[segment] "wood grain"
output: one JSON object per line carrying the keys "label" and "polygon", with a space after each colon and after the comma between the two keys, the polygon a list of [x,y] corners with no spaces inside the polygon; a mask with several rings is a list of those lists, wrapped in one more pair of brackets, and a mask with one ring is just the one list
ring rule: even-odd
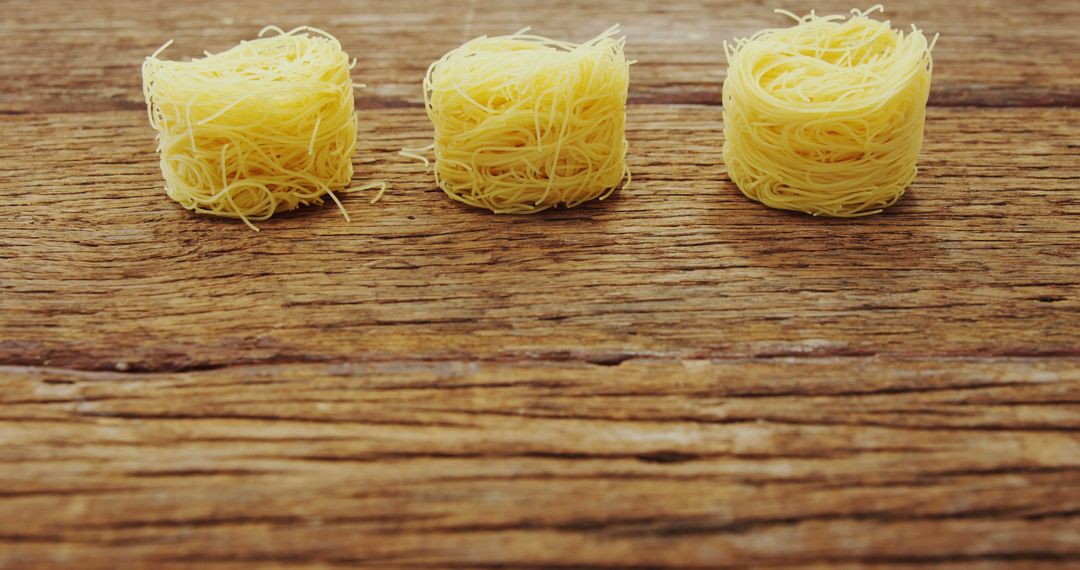
{"label": "wood grain", "polygon": [[[784,26],[791,20],[772,12],[774,5],[733,0],[642,2],[620,0],[523,2],[516,0],[457,2],[323,0],[317,3],[286,3],[271,5],[261,0],[239,0],[224,6],[207,2],[91,2],[55,0],[35,3],[33,10],[11,11],[0,17],[0,41],[6,55],[0,62],[0,112],[76,112],[90,110],[143,108],[139,68],[140,61],[171,38],[177,43],[166,54],[175,58],[198,56],[205,50],[220,51],[254,35],[267,23],[286,27],[312,25],[332,31],[359,61],[355,78],[372,86],[361,98],[365,106],[420,105],[420,84],[428,64],[467,39],[483,34],[507,34],[530,25],[538,32],[583,42],[614,23],[621,23],[628,39],[627,54],[639,62],[633,69],[632,99],[637,102],[718,104],[726,66],[722,42],[767,27]],[[888,16],[904,29],[913,23],[942,37],[934,53],[935,65],[932,103],[946,105],[1077,105],[1080,101],[1080,61],[1075,57],[1080,16],[1074,1],[946,3],[935,0],[898,0],[888,3]],[[847,1],[829,0],[808,5],[787,5],[797,11],[846,12],[853,6]]]}
{"label": "wood grain", "polygon": [[[721,171],[719,109],[715,107],[646,105],[630,109],[633,185],[614,199],[539,217],[499,217],[454,204],[438,191],[419,163],[396,156],[397,148],[420,144],[430,133],[421,109],[385,109],[365,114],[357,165],[358,181],[385,174],[391,188],[383,202],[371,207],[364,197],[345,201],[355,220],[348,224],[332,206],[276,217],[258,234],[230,221],[191,215],[162,196],[144,113],[137,112],[14,116],[5,145],[24,157],[5,198],[19,214],[6,222],[7,247],[0,264],[6,293],[0,303],[5,315],[0,353],[4,362],[88,369],[170,370],[273,361],[429,359],[570,359],[591,361],[643,357],[711,358],[794,354],[1059,355],[1080,355],[1080,236],[1075,229],[1080,200],[1075,190],[1080,112],[1074,109],[932,109],[922,173],[904,201],[885,215],[852,222],[823,220],[769,210],[743,198]],[[48,192],[61,164],[66,171],[63,192]]]}
{"label": "wood grain", "polygon": [[614,366],[577,363],[492,364],[471,362],[275,365],[180,373],[134,374],[9,367],[3,371],[13,381],[0,396],[0,434],[21,444],[0,457],[13,470],[0,471],[0,520],[24,520],[0,536],[26,562],[40,563],[63,547],[61,560],[144,560],[153,568],[180,561],[213,567],[280,561],[299,566],[446,567],[628,566],[715,567],[726,561],[750,567],[816,563],[939,564],[998,560],[1021,564],[1069,560],[1077,554],[1076,531],[1067,524],[1080,509],[1080,408],[1080,360],[987,359],[783,358],[724,361],[633,360]]}
{"label": "wood grain", "polygon": [[[1076,57],[1080,9],[1064,0],[1025,4],[988,0],[960,7],[922,0],[889,3],[894,22],[941,33],[921,171],[905,199],[882,215],[858,220],[817,219],[766,209],[744,198],[727,179],[721,160],[723,40],[784,22],[766,5],[731,2],[477,2],[137,3],[48,0],[0,16],[0,199],[0,568],[1062,568],[1080,565],[1080,70]],[[388,180],[391,189],[376,206],[360,195],[345,198],[352,224],[330,205],[277,216],[256,233],[237,222],[191,215],[165,198],[141,101],[138,62],[172,36],[176,57],[227,47],[266,24],[325,26],[359,59],[361,129],[355,181]],[[395,153],[431,140],[417,85],[428,62],[469,37],[533,26],[542,33],[583,40],[616,20],[624,24],[635,65],[628,123],[634,184],[608,201],[529,217],[496,216],[450,202],[418,164]],[[812,6],[824,12],[851,8],[831,1]]]}

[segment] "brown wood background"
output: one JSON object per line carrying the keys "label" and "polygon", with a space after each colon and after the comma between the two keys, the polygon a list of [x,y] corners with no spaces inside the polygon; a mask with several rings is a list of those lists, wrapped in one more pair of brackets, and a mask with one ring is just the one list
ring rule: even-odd
{"label": "brown wood background", "polygon": [[[810,568],[1032,568],[1080,566],[1080,7],[1072,0],[893,1],[890,18],[940,34],[921,174],[902,202],[881,216],[840,222],[768,210],[741,197],[720,163],[722,40],[785,22],[764,2],[497,1],[295,2],[40,2],[3,4],[0,28],[0,568]],[[173,58],[226,48],[268,24],[323,26],[359,59],[361,127],[356,180],[388,179],[391,190],[375,207],[350,197],[351,225],[331,205],[278,216],[255,234],[239,222],[193,216],[165,198],[140,91],[140,60],[171,37]],[[615,22],[623,23],[633,67],[629,130],[634,186],[608,201],[530,217],[499,217],[448,201],[419,165],[395,153],[430,139],[418,84],[428,63],[469,37],[533,26],[540,33],[583,41]],[[852,6],[829,0],[787,8],[838,12]]]}

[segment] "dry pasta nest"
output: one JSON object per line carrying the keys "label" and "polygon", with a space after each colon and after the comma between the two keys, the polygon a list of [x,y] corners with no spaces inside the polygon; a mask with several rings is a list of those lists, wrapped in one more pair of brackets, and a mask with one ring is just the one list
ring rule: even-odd
{"label": "dry pasta nest", "polygon": [[730,177],[745,195],[772,207],[820,215],[844,217],[874,214],[897,201],[915,177],[917,159],[922,144],[926,104],[931,82],[933,44],[914,25],[909,33],[893,30],[888,21],[877,21],[868,15],[883,8],[876,6],[864,12],[853,10],[850,17],[808,15],[802,18],[782,11],[797,21],[794,27],[764,30],[725,46],[729,67],[723,90],[725,144],[722,153]]}
{"label": "dry pasta nest", "polygon": [[258,40],[246,41],[226,51],[185,62],[158,59],[171,40],[143,63],[144,93],[151,125],[157,131],[158,151],[167,195],[184,207],[197,212],[240,219],[257,230],[250,220],[265,220],[275,213],[310,204],[321,204],[325,194],[341,205],[332,190],[346,188],[353,176],[352,155],[356,146],[357,124],[350,71],[354,65],[333,36],[313,28],[298,28],[287,33],[271,25],[262,31]]}
{"label": "dry pasta nest", "polygon": [[590,200],[606,198],[630,177],[626,164],[625,112],[630,66],[623,53],[624,38],[616,38],[617,25],[582,45],[556,41],[522,31],[508,36],[475,38],[431,64],[424,81],[425,109],[435,128],[434,150],[436,183],[453,199],[498,213],[534,213],[558,206],[573,207]]}

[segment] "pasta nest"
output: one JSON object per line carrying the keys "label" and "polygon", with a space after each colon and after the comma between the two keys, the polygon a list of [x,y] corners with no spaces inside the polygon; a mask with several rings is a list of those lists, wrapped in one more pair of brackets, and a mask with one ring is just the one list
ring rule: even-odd
{"label": "pasta nest", "polygon": [[500,213],[528,214],[559,206],[574,207],[589,200],[606,198],[630,177],[625,158],[628,145],[625,135],[626,111],[630,63],[624,58],[624,38],[616,38],[617,25],[592,40],[579,44],[556,41],[522,31],[508,36],[476,38],[453,50],[431,65],[424,80],[425,106],[435,130],[434,145],[436,184],[454,200]]}
{"label": "pasta nest", "polygon": [[868,15],[883,8],[876,6],[864,12],[853,10],[851,16],[799,16],[779,11],[797,20],[793,27],[764,30],[725,47],[730,67],[723,86],[724,161],[731,179],[746,196],[772,207],[818,215],[845,217],[873,214],[898,201],[916,175],[932,73],[931,42],[914,25],[909,33],[893,30],[888,21],[877,21]]}
{"label": "pasta nest", "polygon": [[146,60],[142,67],[144,91],[151,126],[157,131],[157,147],[167,195],[187,209],[202,213],[241,219],[255,230],[251,220],[265,220],[275,213],[310,204],[321,204],[325,194],[341,205],[331,189],[347,187],[353,176],[352,156],[356,147],[357,126],[350,69],[354,66],[336,38],[315,28],[298,28],[287,33],[271,25],[262,31],[258,40],[245,41],[226,51],[185,62],[163,60],[158,57],[171,41]]}

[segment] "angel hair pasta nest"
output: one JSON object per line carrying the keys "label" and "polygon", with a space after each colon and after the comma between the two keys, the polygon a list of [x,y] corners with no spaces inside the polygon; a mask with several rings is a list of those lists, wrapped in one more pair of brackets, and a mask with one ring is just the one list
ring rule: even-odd
{"label": "angel hair pasta nest", "polygon": [[287,33],[271,25],[262,31],[258,40],[246,41],[226,51],[185,62],[158,59],[169,42],[143,63],[144,92],[151,124],[157,132],[158,150],[167,195],[184,207],[196,212],[241,219],[255,230],[250,220],[265,220],[275,213],[322,202],[321,197],[328,194],[341,207],[332,189],[347,187],[353,175],[352,156],[356,146],[357,127],[350,70],[354,64],[333,36],[313,28],[298,28]]}
{"label": "angel hair pasta nest", "polygon": [[452,199],[499,213],[528,214],[559,206],[573,207],[590,200],[607,198],[630,175],[626,165],[625,111],[631,63],[625,57],[617,26],[582,44],[564,43],[522,31],[508,36],[476,38],[451,51],[430,66],[424,81],[425,109],[435,128],[434,150],[436,182]]}
{"label": "angel hair pasta nest", "polygon": [[845,217],[873,214],[896,202],[916,176],[916,163],[922,144],[926,105],[931,81],[933,44],[915,26],[906,34],[868,16],[882,6],[862,12],[854,9],[850,17],[785,14],[797,20],[793,27],[764,30],[725,47],[730,67],[723,88],[724,145],[722,154],[730,177],[745,195],[772,207],[819,215]]}

